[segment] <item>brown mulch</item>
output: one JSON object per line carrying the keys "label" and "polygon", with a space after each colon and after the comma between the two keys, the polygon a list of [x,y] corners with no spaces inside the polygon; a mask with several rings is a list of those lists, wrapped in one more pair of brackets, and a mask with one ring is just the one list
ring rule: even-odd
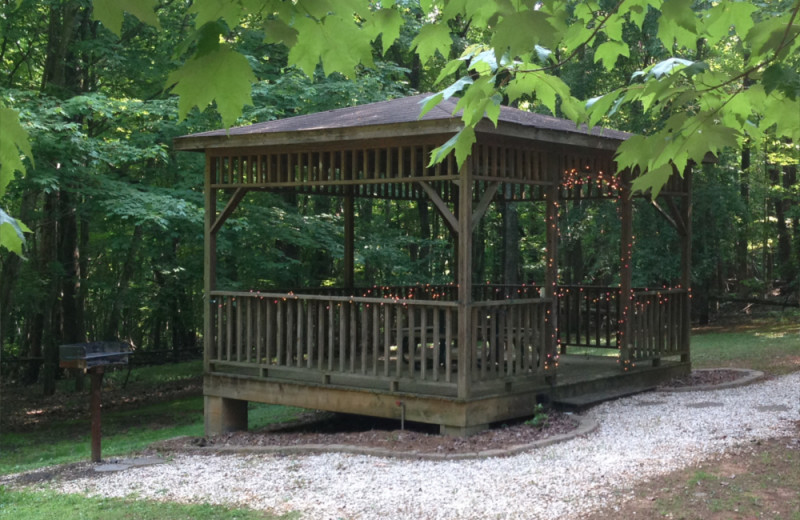
{"label": "brown mulch", "polygon": [[280,430],[264,430],[249,432],[235,432],[202,439],[175,439],[158,444],[158,450],[177,451],[200,446],[230,447],[298,446],[305,445],[344,445],[384,449],[394,452],[408,452],[445,454],[470,453],[525,445],[550,437],[570,432],[577,427],[578,421],[569,414],[549,410],[544,426],[539,427],[516,421],[497,425],[487,430],[466,438],[451,437],[439,435],[437,426],[407,422],[405,430],[400,430],[400,421],[322,412],[311,414],[306,423],[298,426],[289,426]]}

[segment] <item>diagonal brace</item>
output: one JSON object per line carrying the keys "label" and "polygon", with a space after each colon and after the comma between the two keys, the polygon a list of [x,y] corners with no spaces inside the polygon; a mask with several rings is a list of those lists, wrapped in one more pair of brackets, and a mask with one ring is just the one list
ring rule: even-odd
{"label": "diagonal brace", "polygon": [[418,181],[418,183],[428,196],[443,217],[445,222],[452,233],[457,235],[458,231],[458,221],[454,214],[452,213],[447,205],[432,186],[428,182],[422,181]]}
{"label": "diagonal brace", "polygon": [[472,215],[471,222],[471,229],[473,232],[484,215],[498,190],[501,183],[498,181],[493,181],[486,188]]}
{"label": "diagonal brace", "polygon": [[212,235],[216,234],[224,223],[238,206],[244,196],[249,190],[250,188],[238,187],[220,214],[216,218],[210,230]]}

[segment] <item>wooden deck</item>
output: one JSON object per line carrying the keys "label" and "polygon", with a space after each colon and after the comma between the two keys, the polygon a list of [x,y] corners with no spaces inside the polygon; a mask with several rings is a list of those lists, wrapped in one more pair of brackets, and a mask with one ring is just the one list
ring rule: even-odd
{"label": "wooden deck", "polygon": [[[397,294],[409,295],[408,288],[396,288],[387,295],[343,296],[333,289],[326,294],[306,294],[215,291],[214,336],[206,360],[205,391],[209,432],[220,432],[246,424],[246,409],[235,412],[238,402],[254,401],[385,417],[440,424],[444,433],[465,435],[496,422],[528,415],[536,403],[629,387],[649,387],[688,371],[690,365],[681,359],[685,352],[679,345],[684,291],[632,294],[635,339],[626,359],[617,347],[619,324],[610,299],[597,298],[597,294],[619,294],[619,289],[577,289],[571,301],[561,295],[562,355],[552,349],[551,299],[534,297],[539,291],[513,292],[500,298],[463,305],[447,299],[448,290],[435,293],[440,297],[399,298]],[[470,340],[464,344],[458,341],[459,320],[466,315]],[[573,355],[569,352],[587,349],[607,355]],[[658,305],[659,298],[678,303]]]}

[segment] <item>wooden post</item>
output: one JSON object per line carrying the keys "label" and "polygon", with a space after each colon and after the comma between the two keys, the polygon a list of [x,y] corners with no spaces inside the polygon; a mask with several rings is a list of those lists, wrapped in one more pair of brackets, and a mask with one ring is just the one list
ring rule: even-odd
{"label": "wooden post", "polygon": [[205,188],[204,257],[204,296],[205,300],[204,311],[204,330],[203,338],[204,344],[204,372],[208,373],[210,369],[211,354],[214,348],[214,333],[213,329],[214,313],[214,308],[216,304],[211,297],[211,292],[216,288],[216,233],[213,229],[216,221],[216,190],[212,187],[216,174],[215,163],[213,159],[207,155],[205,171]]}
{"label": "wooden post", "polygon": [[684,300],[682,322],[682,327],[680,333],[681,343],[680,348],[687,352],[681,355],[681,362],[691,364],[690,348],[691,328],[691,284],[692,280],[691,273],[692,245],[692,202],[691,198],[692,176],[692,168],[690,164],[684,171],[685,187],[686,192],[682,208],[682,216],[685,232],[681,238],[681,284],[683,289],[687,291]]}
{"label": "wooden post", "polygon": [[473,351],[475,347],[472,336],[472,329],[470,324],[472,289],[472,206],[473,196],[472,159],[468,157],[460,172],[459,190],[457,255],[458,297],[458,373],[457,377],[458,395],[459,399],[466,399],[470,397],[472,376],[471,372]]}
{"label": "wooden post", "polygon": [[633,314],[632,269],[633,227],[633,212],[631,192],[631,181],[630,170],[620,172],[620,197],[619,201],[620,207],[621,230],[620,237],[620,304],[619,337],[618,343],[620,350],[620,364],[622,369],[627,371],[630,367],[631,361],[632,321]]}
{"label": "wooden post", "polygon": [[560,166],[556,158],[552,156],[548,161],[549,167],[548,175],[551,181],[547,186],[545,195],[546,211],[545,217],[546,225],[546,259],[544,297],[550,299],[550,305],[546,317],[545,337],[546,343],[544,363],[548,371],[548,378],[551,384],[555,384],[555,378],[556,360],[559,353],[558,346],[558,310],[559,306],[558,297],[558,250],[559,242],[558,217],[560,201],[560,191],[561,175]]}
{"label": "wooden post", "polygon": [[349,289],[353,289],[354,285],[354,203],[353,186],[347,186],[347,193],[344,199],[344,269],[343,278],[345,288]]}
{"label": "wooden post", "polygon": [[91,399],[90,403],[91,415],[91,458],[92,462],[101,462],[101,388],[104,371],[104,366],[97,366],[88,370],[91,376]]}

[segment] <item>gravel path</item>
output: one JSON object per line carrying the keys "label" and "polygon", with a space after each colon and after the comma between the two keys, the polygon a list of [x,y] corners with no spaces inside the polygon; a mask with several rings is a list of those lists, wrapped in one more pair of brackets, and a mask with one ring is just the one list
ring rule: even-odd
{"label": "gravel path", "polygon": [[181,455],[164,464],[51,484],[56,490],[93,495],[148,498],[171,501],[234,504],[281,513],[298,510],[308,519],[452,519],[520,518],[531,519],[569,519],[628,497],[634,483],[690,465],[734,447],[789,434],[800,419],[800,372],[744,387],[717,391],[674,393],[648,393],[600,405],[587,412],[600,423],[599,429],[585,437],[511,457],[465,461],[411,461],[342,454],[295,456],[254,455]]}

